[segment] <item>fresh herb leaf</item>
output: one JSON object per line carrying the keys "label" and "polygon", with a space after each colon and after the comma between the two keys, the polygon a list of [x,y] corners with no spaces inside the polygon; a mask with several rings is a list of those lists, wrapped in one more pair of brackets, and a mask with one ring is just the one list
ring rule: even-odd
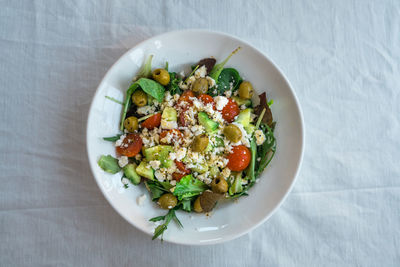
{"label": "fresh herb leaf", "polygon": [[171,92],[169,93],[172,95],[178,94],[182,94],[182,90],[180,89],[179,84],[182,80],[176,72],[170,72],[170,82],[167,86],[167,90]]}
{"label": "fresh herb leaf", "polygon": [[169,192],[169,189],[172,188],[172,184],[171,186],[168,182],[161,182],[153,180],[149,180],[147,181],[146,182],[147,188],[150,190],[152,198],[153,201],[157,200],[160,197],[166,192]]}
{"label": "fresh herb leaf", "polygon": [[175,222],[181,227],[183,227],[181,223],[177,217],[175,213],[175,209],[172,209],[168,211],[168,213],[164,216],[160,216],[153,218],[152,218],[149,220],[154,222],[156,221],[165,220],[164,223],[165,224],[160,225],[156,228],[153,236],[152,239],[153,240],[162,235],[167,228],[171,220],[174,219]]}
{"label": "fresh herb leaf", "polygon": [[152,63],[153,55],[150,55],[147,59],[145,63],[142,67],[137,76],[138,78],[142,78],[143,77],[147,78],[151,76],[151,67]]}
{"label": "fresh herb leaf", "polygon": [[165,216],[159,216],[157,217],[152,218],[148,221],[155,222],[160,221],[165,219]]}
{"label": "fresh herb leaf", "polygon": [[[242,79],[237,70],[233,68],[224,68],[218,78],[217,87],[210,88],[209,92],[207,93],[211,95],[211,96],[222,95],[226,91],[230,90],[231,86],[233,91],[237,90],[237,89],[239,85],[242,81]],[[216,90],[216,94],[214,94],[215,89]]]}
{"label": "fresh herb leaf", "polygon": [[163,86],[155,81],[145,78],[140,78],[140,79],[133,83],[129,88],[126,93],[126,97],[125,100],[123,113],[122,113],[120,129],[122,131],[124,128],[124,122],[130,103],[133,92],[139,87],[145,92],[156,99],[157,101],[161,103],[162,102],[164,98],[164,94],[165,90]]}
{"label": "fresh herb leaf", "polygon": [[218,83],[218,79],[225,65],[234,54],[238,52],[241,48],[242,47],[239,47],[235,49],[225,60],[220,63],[215,65],[212,69],[209,75],[212,78]]}
{"label": "fresh herb leaf", "polygon": [[168,70],[169,64],[167,60],[166,62],[164,70],[165,69],[167,72]]}
{"label": "fresh herb leaf", "polygon": [[98,161],[98,165],[105,171],[113,174],[118,173],[121,169],[119,165],[118,164],[118,160],[110,155],[104,156],[106,155],[102,155]]}
{"label": "fresh herb leaf", "polygon": [[262,122],[260,127],[264,134],[266,138],[266,139],[263,144],[257,147],[257,157],[260,157],[260,162],[256,161],[255,174],[256,177],[260,175],[262,171],[266,168],[271,161],[275,154],[276,148],[276,140],[274,136],[273,130],[266,124]]}
{"label": "fresh herb leaf", "polygon": [[112,97],[106,95],[105,98],[110,100],[114,102],[119,104],[124,105],[124,103]]}
{"label": "fresh herb leaf", "polygon": [[103,140],[113,142],[115,142],[121,138],[119,137],[123,134],[117,134],[117,135],[110,137],[104,137]]}
{"label": "fresh herb leaf", "polygon": [[192,175],[188,175],[184,177],[176,184],[173,194],[178,197],[179,200],[190,197],[198,195],[205,191],[208,188],[206,184],[205,184],[201,181],[192,177]]}

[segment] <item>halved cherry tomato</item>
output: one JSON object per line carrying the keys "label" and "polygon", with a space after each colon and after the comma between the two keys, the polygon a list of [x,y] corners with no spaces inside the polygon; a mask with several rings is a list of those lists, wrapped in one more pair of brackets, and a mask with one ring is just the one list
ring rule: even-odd
{"label": "halved cherry tomato", "polygon": [[202,94],[198,96],[198,99],[202,102],[203,102],[204,105],[206,105],[210,103],[212,103],[212,105],[215,111],[215,103],[213,98],[209,95],[205,94]]}
{"label": "halved cherry tomato", "polygon": [[228,123],[233,122],[234,118],[239,114],[240,110],[238,104],[234,101],[232,99],[228,98],[229,101],[228,102],[221,111],[223,119],[228,122]]}
{"label": "halved cherry tomato", "polygon": [[[168,144],[176,142],[181,142],[182,138],[183,140],[183,136],[182,132],[177,129],[170,129],[172,130],[163,131],[160,135],[159,137],[161,145],[162,144]],[[163,142],[163,140],[161,140],[169,134],[172,135],[172,139],[171,142]]]}
{"label": "halved cherry tomato", "polygon": [[241,171],[247,168],[251,160],[251,153],[249,149],[246,146],[242,145],[237,145],[239,146],[235,146],[232,148],[232,152],[228,155],[227,159],[229,160],[227,166],[230,170],[235,171]]}
{"label": "halved cherry tomato", "polygon": [[127,134],[121,145],[116,147],[116,150],[117,154],[124,155],[122,156],[132,157],[136,155],[141,151],[142,147],[142,140],[139,134],[134,133],[130,133],[128,134]]}
{"label": "halved cherry tomato", "polygon": [[186,174],[190,174],[191,172],[190,170],[186,168],[185,164],[179,161],[175,160],[175,163],[178,169],[179,170],[184,173]]}
{"label": "halved cherry tomato", "polygon": [[185,91],[184,91],[178,100],[178,104],[179,106],[182,102],[186,102],[187,104],[187,105],[191,106],[193,103],[193,101],[189,99],[192,97],[196,97],[195,96],[192,90],[187,90]]}
{"label": "halved cherry tomato", "polygon": [[185,176],[188,174],[186,174],[175,172],[173,173],[172,174],[172,178],[178,182]]}
{"label": "halved cherry tomato", "polygon": [[161,114],[159,113],[156,114],[150,117],[141,123],[141,127],[146,128],[150,130],[154,129],[155,127],[159,127],[161,123]]}

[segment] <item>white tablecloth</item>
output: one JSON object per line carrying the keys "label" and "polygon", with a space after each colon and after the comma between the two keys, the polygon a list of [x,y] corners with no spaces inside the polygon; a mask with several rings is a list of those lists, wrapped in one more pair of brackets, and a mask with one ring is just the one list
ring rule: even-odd
{"label": "white tablecloth", "polygon": [[[278,1],[147,1],[116,0],[112,1],[0,1],[0,137],[0,266],[265,266],[400,266],[400,1],[389,1]],[[154,241],[119,217],[102,195],[89,170],[85,146],[85,128],[88,109],[96,87],[109,67],[128,49],[148,37],[167,31],[185,28],[203,28],[227,32],[248,41],[263,51],[277,63],[290,80],[298,96],[304,113],[306,128],[306,147],[303,165],[294,189],[280,209],[265,223],[251,233],[229,243],[206,247],[187,247]]]}

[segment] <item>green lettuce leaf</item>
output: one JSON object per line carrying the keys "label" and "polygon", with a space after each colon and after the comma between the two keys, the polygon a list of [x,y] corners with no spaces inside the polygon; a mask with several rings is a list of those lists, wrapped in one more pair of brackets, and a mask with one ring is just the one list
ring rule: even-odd
{"label": "green lettuce leaf", "polygon": [[205,191],[208,187],[208,186],[201,181],[192,177],[192,175],[188,175],[184,177],[177,183],[175,188],[173,194],[178,197],[179,200],[182,200],[183,198],[187,198],[198,195]]}
{"label": "green lettuce leaf", "polygon": [[106,155],[102,155],[98,161],[98,165],[105,171],[113,174],[118,173],[121,169],[119,165],[118,164],[118,160],[110,155],[104,156]]}

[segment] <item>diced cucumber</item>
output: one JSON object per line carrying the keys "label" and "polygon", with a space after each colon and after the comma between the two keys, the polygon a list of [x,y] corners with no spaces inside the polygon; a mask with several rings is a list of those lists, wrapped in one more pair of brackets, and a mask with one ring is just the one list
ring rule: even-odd
{"label": "diced cucumber", "polygon": [[141,179],[141,178],[137,173],[135,169],[136,169],[136,164],[132,163],[129,163],[123,167],[123,171],[126,178],[130,180],[133,183],[131,184],[137,185],[140,183]]}
{"label": "diced cucumber", "polygon": [[163,151],[171,152],[173,149],[173,147],[172,146],[162,145],[152,147],[144,149],[144,156],[145,156],[147,161],[155,160],[159,160],[162,153],[167,153]]}
{"label": "diced cucumber", "polygon": [[208,117],[208,115],[204,112],[199,112],[198,115],[198,119],[199,123],[203,126],[208,133],[210,133],[216,130],[217,130],[219,124]]}
{"label": "diced cucumber", "polygon": [[246,127],[250,124],[251,116],[252,109],[251,108],[247,108],[239,112],[239,114],[238,117],[235,122],[239,123],[244,126],[242,127]]}
{"label": "diced cucumber", "polygon": [[216,166],[210,166],[209,171],[209,175],[214,178],[218,176],[220,172],[218,167]]}
{"label": "diced cucumber", "polygon": [[141,176],[147,178],[151,180],[154,180],[154,171],[149,164],[143,161],[142,161],[136,169],[136,173]]}
{"label": "diced cucumber", "polygon": [[247,107],[251,107],[252,103],[250,99],[244,99],[237,96],[233,96],[232,98],[239,106],[244,105]]}
{"label": "diced cucumber", "polygon": [[177,113],[176,109],[175,109],[171,107],[166,107],[163,112],[162,115],[162,119],[168,121],[177,121]]}
{"label": "diced cucumber", "polygon": [[190,168],[193,172],[204,173],[209,170],[207,169],[209,168],[207,164],[196,164],[195,167]]}
{"label": "diced cucumber", "polygon": [[244,127],[245,131],[249,134],[252,134],[256,129],[255,125],[251,124],[247,125],[249,126]]}

